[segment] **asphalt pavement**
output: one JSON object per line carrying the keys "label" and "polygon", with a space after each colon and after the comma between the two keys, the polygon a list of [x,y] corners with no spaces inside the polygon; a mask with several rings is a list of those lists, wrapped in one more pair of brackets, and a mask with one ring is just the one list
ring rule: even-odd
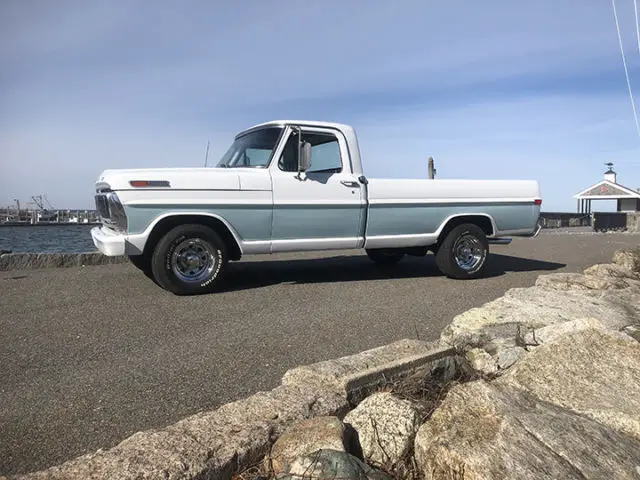
{"label": "asphalt pavement", "polygon": [[278,385],[283,373],[292,367],[355,353],[404,338],[435,339],[455,315],[501,296],[509,288],[533,285],[539,274],[564,271],[577,272],[595,263],[610,262],[615,249],[640,244],[640,236],[624,234],[590,234],[576,229],[572,235],[561,231],[543,231],[538,238],[516,240],[509,246],[493,246],[488,277],[472,281],[454,281],[439,275],[432,255],[422,258],[408,257],[392,269],[380,269],[360,252],[349,251],[252,257],[231,265],[226,291],[197,297],[179,297],[163,291],[131,265],[13,271],[0,273],[0,475],[38,470],[101,448],[110,448],[137,431],[163,427],[191,415]]}

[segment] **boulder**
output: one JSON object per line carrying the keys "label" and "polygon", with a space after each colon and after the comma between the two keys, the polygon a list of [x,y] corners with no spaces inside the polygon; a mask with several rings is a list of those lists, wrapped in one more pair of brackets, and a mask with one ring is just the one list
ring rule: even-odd
{"label": "boulder", "polygon": [[526,354],[526,350],[524,348],[516,346],[517,347],[505,347],[498,350],[497,359],[498,369],[503,370],[508,369],[524,356]]}
{"label": "boulder", "polygon": [[351,425],[357,434],[360,446],[365,460],[376,466],[382,466],[391,469],[408,455],[419,424],[419,418],[418,411],[411,402],[396,397],[389,392],[372,394],[364,400],[353,410],[345,416],[344,423]]}
{"label": "boulder", "polygon": [[629,281],[620,277],[585,275],[577,273],[556,273],[540,276],[536,281],[535,286],[544,287],[562,291],[575,290],[582,291],[599,290],[622,289],[632,286]]}
{"label": "boulder", "polygon": [[307,384],[322,385],[343,392],[351,403],[355,405],[372,393],[379,391],[381,387],[390,383],[405,383],[412,376],[424,377],[434,371],[446,372],[445,375],[456,375],[456,353],[451,347],[435,342],[428,342],[408,339],[404,339],[396,342],[349,356],[295,368],[286,372],[282,380],[283,385]]}
{"label": "boulder", "polygon": [[465,357],[468,362],[471,369],[483,375],[490,375],[494,374],[498,371],[498,367],[494,358],[484,350],[480,348],[473,348],[466,353]]}
{"label": "boulder", "polygon": [[630,325],[622,329],[622,332],[629,336],[633,338],[637,341],[640,342],[640,324],[636,324],[634,325]]}
{"label": "boulder", "polygon": [[584,270],[584,274],[590,276],[608,277],[635,280],[640,280],[640,274],[616,264],[596,264]]}
{"label": "boulder", "polygon": [[297,458],[325,448],[336,451],[344,451],[344,440],[345,428],[342,422],[335,416],[324,416],[303,420],[284,432],[273,445],[270,455],[266,460],[267,469],[276,473],[282,472],[285,467]]}
{"label": "boulder", "polygon": [[505,383],[479,380],[454,387],[428,421],[419,429],[415,442],[415,456],[417,467],[426,479],[531,479],[638,479],[637,467],[640,463],[640,442],[606,425],[567,409],[539,399],[529,392]]}
{"label": "boulder", "polygon": [[628,270],[636,273],[640,274],[640,247],[633,248],[628,248],[619,250],[614,253],[613,263],[619,265]]}
{"label": "boulder", "polygon": [[567,334],[589,329],[606,329],[605,325],[600,320],[593,318],[584,318],[551,325],[535,330],[531,330],[524,336],[525,342],[529,345],[539,345],[548,343]]}
{"label": "boulder", "polygon": [[574,329],[546,337],[546,341],[525,355],[500,377],[490,382],[482,380],[459,385],[453,388],[428,421],[419,429],[414,446],[417,465],[426,479],[445,478],[516,478],[521,479],[570,478],[638,478],[637,468],[640,464],[640,344],[624,333],[605,329],[591,318],[575,324]]}
{"label": "boulder", "polygon": [[286,468],[284,472],[276,476],[277,480],[302,480],[306,479],[321,480],[333,480],[337,479],[346,480],[392,480],[391,476],[383,472],[374,469],[348,453],[342,451],[327,449],[323,449],[297,458]]}
{"label": "boulder", "polygon": [[497,381],[529,392],[542,401],[549,402],[590,418],[640,441],[640,343],[625,334],[592,328],[574,332],[559,337],[532,350]]}
{"label": "boulder", "polygon": [[455,317],[452,323],[445,328],[441,335],[441,341],[458,349],[467,350],[474,347],[482,347],[496,339],[517,338],[526,334],[529,330],[589,317],[597,318],[608,328],[617,330],[635,322],[640,315],[640,292],[636,289],[608,290],[590,290],[586,291],[574,290],[560,291],[554,288],[536,286],[527,288],[515,288],[508,291],[501,297],[478,308],[474,308]]}

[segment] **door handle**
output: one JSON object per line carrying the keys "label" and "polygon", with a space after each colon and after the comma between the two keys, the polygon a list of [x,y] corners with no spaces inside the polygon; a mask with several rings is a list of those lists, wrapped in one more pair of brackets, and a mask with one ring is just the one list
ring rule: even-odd
{"label": "door handle", "polygon": [[359,183],[355,181],[350,181],[344,180],[339,183],[341,183],[346,186],[350,188],[359,188]]}

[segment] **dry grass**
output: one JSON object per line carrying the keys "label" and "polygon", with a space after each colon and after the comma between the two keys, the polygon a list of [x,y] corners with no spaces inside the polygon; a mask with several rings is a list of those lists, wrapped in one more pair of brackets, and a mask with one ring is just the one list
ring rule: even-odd
{"label": "dry grass", "polygon": [[[420,416],[420,425],[427,421],[445,398],[449,390],[456,385],[471,381],[477,378],[470,371],[458,367],[454,376],[446,380],[436,372],[432,375],[424,377],[413,382],[402,382],[387,385],[380,390],[389,392],[400,398],[408,400],[417,406]],[[413,448],[400,461],[393,465],[383,465],[380,469],[389,474],[393,479],[404,480],[417,480],[421,478],[415,461]]]}
{"label": "dry grass", "polygon": [[[409,400],[417,406],[420,416],[420,425],[428,420],[444,399],[450,389],[456,385],[476,379],[471,373],[463,368],[456,368],[456,374],[451,378],[445,380],[443,376],[437,372],[431,375],[409,381],[386,383],[379,388],[377,392],[389,392],[400,398]],[[417,480],[421,478],[411,450],[405,457],[395,464],[382,465],[379,469],[390,475],[393,479],[410,480]],[[274,472],[266,466],[265,462],[261,462],[233,476],[233,480],[268,480],[276,478]],[[312,478],[312,476],[306,476],[303,478]]]}

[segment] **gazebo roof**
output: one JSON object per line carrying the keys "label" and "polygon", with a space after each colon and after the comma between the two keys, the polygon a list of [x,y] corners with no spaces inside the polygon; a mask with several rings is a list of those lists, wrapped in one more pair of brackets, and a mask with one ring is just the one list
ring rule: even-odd
{"label": "gazebo roof", "polygon": [[601,199],[603,200],[608,199],[618,199],[633,198],[640,199],[640,193],[632,189],[605,179],[580,192],[572,197],[580,200],[583,199]]}

